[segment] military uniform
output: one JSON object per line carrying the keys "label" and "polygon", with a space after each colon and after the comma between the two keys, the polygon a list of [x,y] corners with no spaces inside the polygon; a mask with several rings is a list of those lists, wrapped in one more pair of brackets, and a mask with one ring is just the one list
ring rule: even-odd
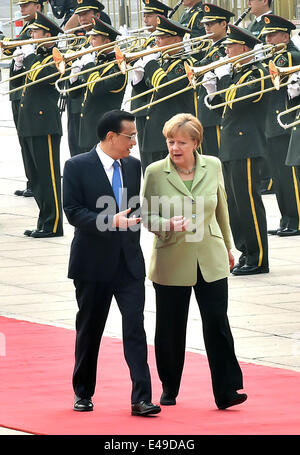
{"label": "military uniform", "polygon": [[[148,13],[161,14],[167,17],[168,13],[172,8],[168,6],[157,0],[143,0],[144,5],[143,12]],[[137,135],[139,150],[141,150],[143,142],[143,136],[145,127],[146,117],[146,110],[141,110],[135,114],[136,120]],[[142,93],[148,90],[144,78],[142,78],[136,83],[132,82],[132,91],[131,96],[133,97]],[[131,110],[137,109],[149,103],[151,98],[151,94],[150,94],[139,97],[131,102]],[[143,45],[143,49],[151,48],[155,46],[155,37],[152,33]],[[137,60],[136,65],[138,66],[139,62]],[[141,156],[141,161],[143,160],[143,156]],[[142,166],[144,167],[143,162],[142,162]]]}
{"label": "military uniform", "polygon": [[[83,96],[83,91],[78,91],[77,95],[67,96],[67,103],[68,121],[67,125],[68,133],[68,143],[71,157],[83,152],[79,145],[79,136],[80,116],[82,108]],[[84,11],[91,10],[95,12],[100,14],[100,19],[106,23],[111,24],[111,21],[108,15],[103,11],[104,5],[97,0],[77,0],[76,2],[77,4],[74,13],[77,14]],[[75,32],[78,36],[85,36],[87,31],[83,30]],[[89,39],[88,39],[83,46],[80,46],[81,48],[90,46]]]}
{"label": "military uniform", "polygon": [[[285,165],[294,167],[294,169],[299,182],[300,178],[300,108],[296,113],[295,120],[299,122],[298,125],[293,126],[291,134],[289,146]],[[297,105],[300,105],[300,96],[297,100]]]}
{"label": "military uniform", "polygon": [[[164,158],[168,153],[166,144],[166,140],[162,132],[165,122],[175,115],[181,112],[191,113],[195,116],[196,96],[196,92],[189,90],[147,108],[146,113],[146,119],[142,145],[140,152],[143,172],[146,166],[153,162]],[[152,92],[150,101],[154,102],[164,97],[174,93],[188,86],[188,79],[184,78],[160,89],[160,85],[185,75],[184,62],[184,58],[168,56],[166,59],[162,56],[161,58],[148,61],[144,68],[144,81],[148,89],[154,88],[158,89]],[[181,36],[189,30],[177,23],[163,16],[159,15],[157,28],[155,34],[166,34],[170,31]],[[195,59],[186,59],[190,65],[194,65]]]}
{"label": "military uniform", "polygon": [[[18,130],[24,153],[24,158],[26,173],[29,177],[36,202],[39,208],[39,216],[37,224],[37,229],[24,231],[26,235],[37,238],[59,236],[63,235],[63,224],[62,219],[61,196],[60,149],[60,142],[62,133],[61,120],[58,109],[58,93],[54,85],[55,75],[52,79],[24,88],[22,92],[18,122]],[[23,62],[24,70],[32,70],[26,77],[26,82],[30,83],[57,72],[55,65],[42,68],[37,68],[51,61],[52,57],[52,48],[40,47],[36,53],[30,53],[25,57]],[[31,28],[42,28],[48,31],[53,36],[64,32],[41,13],[37,13]]]}
{"label": "military uniform", "polygon": [[[83,89],[83,95],[80,115],[79,132],[79,146],[82,153],[88,151],[98,142],[97,129],[97,124],[102,115],[107,112],[114,109],[120,109],[123,99],[127,82],[127,74],[120,74],[103,80],[101,79],[114,74],[120,73],[120,69],[115,61],[115,52],[108,53],[99,53],[95,61],[87,64],[81,69],[84,71],[90,69],[89,72],[81,76],[76,83],[78,85],[85,83],[89,84]],[[108,36],[113,42],[120,33],[110,25],[100,20],[93,18],[94,24],[93,28],[89,34],[98,34]],[[99,69],[94,67],[105,63],[105,66]],[[73,93],[79,92],[76,89]]]}
{"label": "military uniform", "polygon": [[[243,275],[268,272],[268,250],[267,227],[265,210],[260,193],[260,165],[265,152],[266,141],[264,133],[264,124],[267,113],[267,106],[263,95],[257,95],[245,100],[230,104],[224,107],[221,128],[221,140],[219,158],[223,164],[224,181],[227,194],[231,228],[236,248],[241,252],[240,265],[234,268],[232,274]],[[225,75],[218,81],[218,89],[228,88],[224,99],[228,102],[242,96],[257,92],[263,87],[263,82],[258,82],[239,88],[238,85],[261,77],[267,74],[263,64],[254,62],[243,65],[239,70],[234,71],[229,75]],[[252,48],[260,42],[250,34],[240,28],[230,24],[230,32],[224,44],[244,42],[248,47]],[[217,96],[212,100],[215,105],[220,102],[221,96]]]}
{"label": "military uniform", "polygon": [[[262,179],[261,186],[262,194],[269,194],[274,192],[273,189],[274,188],[269,167],[265,158],[263,160],[261,171],[261,181]],[[264,20],[262,19],[262,15],[261,17],[256,18],[248,25],[247,30],[252,33],[255,37],[259,39],[265,44],[265,35],[262,34],[263,29],[265,26]],[[268,14],[272,12],[269,10]]]}
{"label": "military uniform", "polygon": [[204,35],[205,33],[205,29],[202,23],[203,15],[202,4],[202,0],[201,0],[190,8],[185,10],[182,14],[179,20],[179,23],[186,28],[190,29],[190,37],[192,38]]}
{"label": "military uniform", "polygon": [[[12,110],[14,123],[18,134],[17,126],[18,124],[19,109],[21,97],[21,90],[17,90],[12,93],[10,93],[9,98],[11,102],[11,106]],[[19,35],[15,40],[17,41],[26,40],[31,38],[30,34],[30,30],[29,26],[34,21],[30,21],[24,25]],[[25,77],[20,76],[16,79],[9,81],[9,90],[14,90],[24,85]],[[32,196],[31,186],[27,175],[26,175],[27,181],[26,186],[26,190],[16,190],[15,194],[19,196]],[[22,67],[17,71],[14,70],[15,63],[13,59],[10,66],[9,77],[20,74],[24,71]],[[4,51],[4,54],[11,57],[15,49],[11,48]],[[24,159],[23,152],[20,139],[19,140],[20,144],[23,163],[24,164]],[[4,41],[7,41],[9,43],[10,40],[4,38]],[[24,166],[25,173],[26,173],[25,166]]]}
{"label": "military uniform", "polygon": [[[221,120],[220,115],[213,110],[208,109],[204,102],[204,98],[207,94],[205,87],[200,85],[198,90],[197,103],[197,115],[203,127],[203,140],[201,146],[202,153],[207,155],[218,156],[220,145],[220,128]],[[204,15],[201,23],[205,23],[224,20],[228,23],[230,19],[234,14],[215,5],[205,3],[203,6]],[[226,56],[226,50],[223,41],[225,40],[226,34],[223,38],[213,43],[207,51],[204,59],[196,63],[196,66],[204,66],[218,61]]]}
{"label": "military uniform", "polygon": [[[293,168],[285,165],[286,158],[290,140],[291,131],[282,129],[277,120],[278,113],[286,109],[288,99],[286,86],[280,89],[272,91],[269,95],[269,107],[266,119],[267,155],[268,162],[274,184],[274,188],[281,216],[279,231],[275,232],[279,236],[291,235],[293,231],[300,231],[299,183],[295,176]],[[300,53],[291,40],[286,49],[278,54],[272,59],[277,67],[288,67],[300,64]],[[279,30],[290,32],[295,26],[290,22],[278,16],[272,15],[265,15],[263,19],[265,23],[264,34]],[[290,120],[294,119],[294,112],[290,118]]]}

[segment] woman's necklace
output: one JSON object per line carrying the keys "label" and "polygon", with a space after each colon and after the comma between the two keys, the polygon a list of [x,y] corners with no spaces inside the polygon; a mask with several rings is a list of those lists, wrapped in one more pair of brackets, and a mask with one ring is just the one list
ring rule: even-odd
{"label": "woman's necklace", "polygon": [[177,167],[175,163],[173,163],[174,168],[180,173],[187,175],[189,175],[193,173],[195,171],[196,167],[195,165],[190,169],[184,169]]}

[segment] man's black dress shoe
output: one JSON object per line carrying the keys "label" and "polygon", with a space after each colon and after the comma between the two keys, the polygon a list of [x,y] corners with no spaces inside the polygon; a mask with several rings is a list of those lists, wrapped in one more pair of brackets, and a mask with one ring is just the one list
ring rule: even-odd
{"label": "man's black dress shoe", "polygon": [[146,416],[152,414],[157,414],[161,412],[161,410],[160,406],[152,404],[152,403],[144,401],[143,401],[133,404],[132,403],[131,413],[132,415],[137,416]]}
{"label": "man's black dress shoe", "polygon": [[28,189],[24,190],[22,195],[24,196],[22,197],[34,197],[34,195],[31,189],[27,188]]}
{"label": "man's black dress shoe", "polygon": [[300,230],[287,228],[285,228],[281,230],[276,234],[281,237],[295,236],[300,235]]}
{"label": "man's black dress shoe", "polygon": [[76,411],[85,412],[89,411],[93,411],[93,404],[90,398],[83,398],[77,397],[75,394],[74,405],[73,409]]}
{"label": "man's black dress shoe", "polygon": [[16,190],[14,193],[14,195],[19,196],[23,196],[23,194],[25,190]]}
{"label": "man's black dress shoe", "polygon": [[247,394],[244,393],[240,394],[236,392],[221,400],[217,401],[216,400],[217,407],[221,410],[240,404],[247,400]]}
{"label": "man's black dress shoe", "polygon": [[244,266],[239,268],[233,269],[232,274],[237,276],[250,275],[266,273],[269,273],[269,267],[265,266],[263,266],[257,267],[259,266],[244,265]]}
{"label": "man's black dress shoe", "polygon": [[64,235],[62,234],[50,232],[43,230],[33,230],[30,235],[31,237],[36,238],[44,238],[59,237]]}
{"label": "man's black dress shoe", "polygon": [[163,392],[160,399],[160,404],[163,405],[168,406],[172,405],[176,405],[176,398],[175,398],[167,393],[168,392]]}

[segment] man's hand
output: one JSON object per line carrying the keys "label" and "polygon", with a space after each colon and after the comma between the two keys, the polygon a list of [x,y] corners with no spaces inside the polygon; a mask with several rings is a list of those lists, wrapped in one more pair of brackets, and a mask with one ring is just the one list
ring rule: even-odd
{"label": "man's hand", "polygon": [[113,226],[119,228],[126,229],[131,226],[133,226],[141,222],[141,218],[139,216],[139,218],[134,215],[130,218],[127,218],[127,216],[130,212],[132,208],[129,208],[116,214],[113,218]]}

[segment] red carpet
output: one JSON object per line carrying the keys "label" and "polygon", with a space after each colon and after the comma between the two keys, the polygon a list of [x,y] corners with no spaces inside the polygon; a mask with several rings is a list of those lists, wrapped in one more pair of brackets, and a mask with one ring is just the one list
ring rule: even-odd
{"label": "red carpet", "polygon": [[[73,398],[71,379],[73,364],[74,332],[70,330],[0,317],[0,425],[6,427],[37,434],[52,435],[293,435],[300,434],[300,373],[291,371],[242,363],[245,390],[249,397],[247,403],[224,411],[217,410],[213,399],[207,362],[204,356],[192,353],[187,353],[181,392],[176,407],[163,407],[161,414],[149,418],[134,417],[130,416],[130,395],[131,387],[127,366],[123,358],[122,343],[117,339],[105,338],[101,347],[97,389],[93,400],[95,407],[92,413],[77,413],[72,410]],[[157,403],[161,391],[155,368],[153,348],[149,347],[149,360],[153,381],[153,401]]]}

